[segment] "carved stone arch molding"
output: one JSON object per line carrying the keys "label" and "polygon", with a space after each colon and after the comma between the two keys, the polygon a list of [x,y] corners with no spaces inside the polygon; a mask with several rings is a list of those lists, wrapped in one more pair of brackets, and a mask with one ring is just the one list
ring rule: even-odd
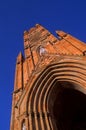
{"label": "carved stone arch molding", "polygon": [[[58,121],[54,121],[58,118],[55,118],[56,109],[53,107],[57,105],[57,111],[60,111],[59,106],[60,105],[55,104],[55,103],[58,98],[58,103],[60,103],[59,100],[60,99],[64,97],[59,98],[61,93],[63,93],[63,95],[67,92],[72,93],[72,92],[77,94],[74,95],[84,95],[80,97],[84,97],[85,95],[85,99],[86,99],[86,66],[85,62],[83,65],[82,60],[81,60],[77,58],[72,58],[72,60],[67,58],[63,59],[58,62],[55,61],[48,65],[38,76],[35,81],[30,88],[28,92],[27,102],[26,106],[26,110],[28,115],[29,122],[29,126],[30,130],[34,130],[36,127],[36,130],[64,130],[64,128],[60,128],[60,126],[58,126]],[[70,94],[71,96],[72,98],[72,94]],[[60,118],[58,119],[59,121],[60,119]],[[64,101],[63,98],[62,100]],[[62,109],[61,106],[60,108]],[[63,127],[65,126],[64,124]],[[66,127],[65,130],[67,129]],[[69,96],[68,98],[70,98]],[[75,106],[75,103],[74,104]]]}

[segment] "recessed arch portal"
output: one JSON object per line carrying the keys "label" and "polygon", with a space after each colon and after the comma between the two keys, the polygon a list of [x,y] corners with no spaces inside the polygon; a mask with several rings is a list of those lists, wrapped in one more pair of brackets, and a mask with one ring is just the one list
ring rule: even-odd
{"label": "recessed arch portal", "polygon": [[[29,89],[28,94],[26,106],[26,111],[29,116],[29,121],[34,125],[30,125],[31,129],[33,129],[33,126],[36,125],[36,128],[45,130],[57,130],[58,125],[57,121],[58,123],[59,118],[53,117],[57,114],[58,115],[53,108],[56,106],[56,108],[62,107],[56,104],[56,101],[60,92],[63,93],[61,97],[63,100],[64,94],[64,92],[74,93],[74,97],[76,94],[79,98],[83,99],[84,98],[80,97],[80,93],[86,94],[86,69],[80,60],[76,62],[76,60],[70,61],[69,60],[71,59],[67,59],[67,61],[65,60],[64,62],[63,60],[58,63],[59,62],[55,63],[55,62],[47,66],[38,76],[32,85],[32,86],[29,87],[32,89]],[[73,97],[71,93],[71,97],[67,97],[69,98]],[[73,104],[73,103],[71,104],[75,105],[77,101]],[[61,100],[59,97],[59,101]],[[66,104],[65,100],[64,103],[65,104]],[[55,120],[57,120],[56,122],[55,124]],[[59,128],[59,130],[63,130],[61,129]],[[67,129],[70,130],[72,129]]]}
{"label": "recessed arch portal", "polygon": [[53,116],[54,120],[55,123],[56,121],[56,126],[57,128],[54,129],[63,130],[85,130],[86,128],[86,95],[81,92],[80,91],[76,89],[77,84],[65,81],[59,81],[61,82],[56,82],[53,87],[53,88],[50,93],[48,101],[48,107],[49,107],[48,109]]}

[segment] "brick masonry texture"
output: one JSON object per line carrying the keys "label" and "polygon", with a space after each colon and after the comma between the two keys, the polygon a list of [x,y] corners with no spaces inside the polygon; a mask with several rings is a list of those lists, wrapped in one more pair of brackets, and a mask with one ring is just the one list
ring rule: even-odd
{"label": "brick masonry texture", "polygon": [[[57,130],[57,127],[53,118],[52,109],[51,111],[52,105],[50,104],[53,104],[54,100],[49,103],[48,100],[51,99],[50,96],[51,94],[51,97],[56,96],[54,90],[56,89],[50,89],[54,87],[53,86],[54,82],[62,82],[71,82],[74,84],[69,86],[73,86],[79,91],[86,94],[86,55],[85,57],[86,51],[86,45],[85,43],[70,35],[62,31],[56,31],[57,35],[57,38],[46,29],[37,23],[34,27],[27,31],[24,31],[24,52],[25,56],[23,57],[21,51],[19,54],[17,58],[16,64],[15,75],[14,90],[13,94],[12,107],[10,130],[23,130],[23,124],[25,124],[26,129],[24,130]],[[70,84],[67,83],[66,85],[61,83],[61,84],[64,88]],[[60,90],[55,90],[58,91]]]}

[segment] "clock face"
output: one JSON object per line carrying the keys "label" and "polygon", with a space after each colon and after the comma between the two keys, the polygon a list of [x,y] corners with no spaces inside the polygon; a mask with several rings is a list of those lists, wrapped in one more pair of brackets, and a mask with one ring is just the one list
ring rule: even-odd
{"label": "clock face", "polygon": [[40,45],[37,49],[38,52],[40,56],[44,55],[47,51],[46,52],[46,48]]}
{"label": "clock face", "polygon": [[40,47],[39,52],[41,56],[43,54],[46,53],[46,49],[44,47]]}

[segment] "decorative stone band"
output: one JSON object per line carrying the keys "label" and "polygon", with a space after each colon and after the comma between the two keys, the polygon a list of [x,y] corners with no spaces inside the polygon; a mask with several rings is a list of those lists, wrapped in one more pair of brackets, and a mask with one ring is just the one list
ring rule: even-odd
{"label": "decorative stone band", "polygon": [[37,118],[44,117],[42,118],[49,117],[54,118],[53,114],[52,114],[48,112],[31,112],[27,115],[33,117],[39,117]]}

